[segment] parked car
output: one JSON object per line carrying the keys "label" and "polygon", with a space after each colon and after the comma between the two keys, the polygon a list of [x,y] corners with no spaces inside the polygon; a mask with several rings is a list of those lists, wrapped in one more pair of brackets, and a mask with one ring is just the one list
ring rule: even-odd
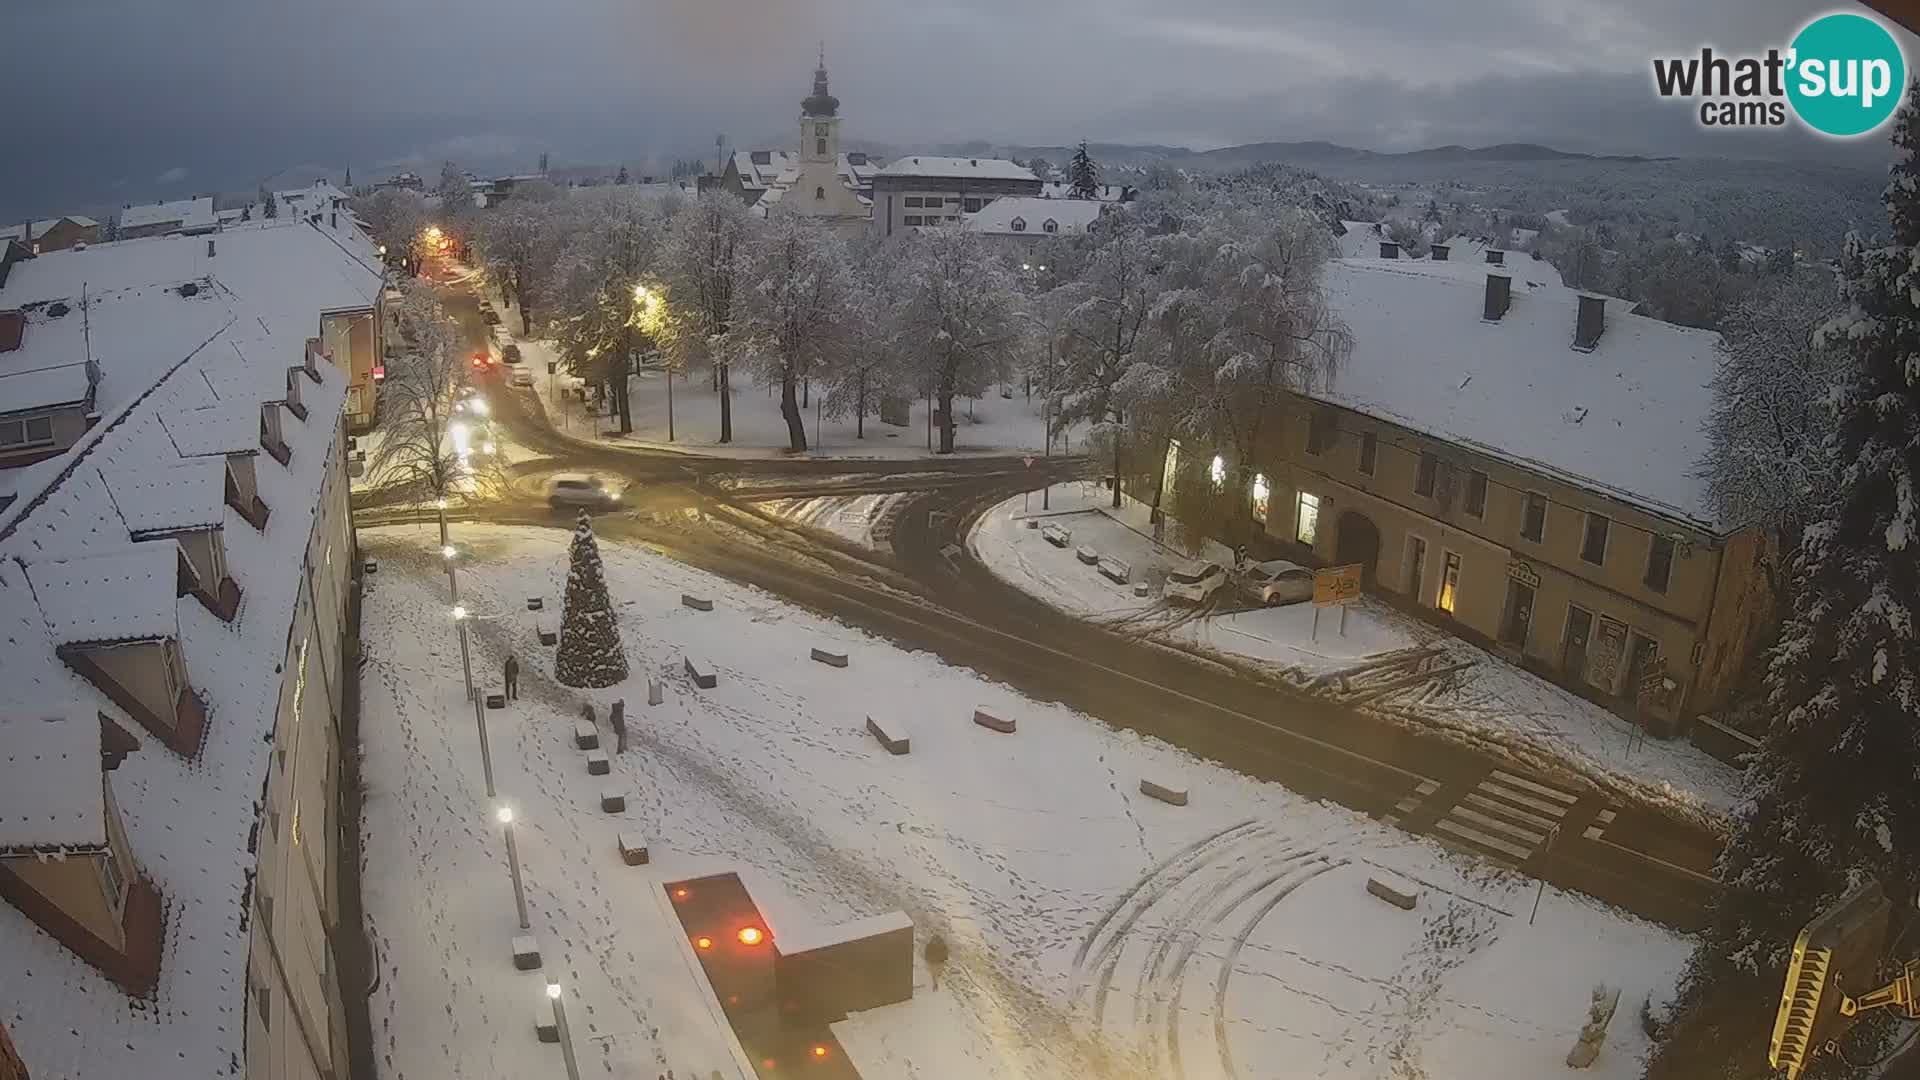
{"label": "parked car", "polygon": [[481,312],[481,318],[487,325],[492,326],[499,325],[502,321],[500,315],[495,311],[490,308],[484,308]]}
{"label": "parked car", "polygon": [[503,344],[501,348],[503,361],[509,365],[519,365],[522,361],[521,352],[517,343],[509,342]]}
{"label": "parked car", "polygon": [[548,483],[548,502],[552,508],[577,507],[607,509],[618,505],[622,496],[612,482],[596,475],[577,473],[556,474]]}
{"label": "parked car", "polygon": [[1169,599],[1178,599],[1197,604],[1204,603],[1227,582],[1227,573],[1220,564],[1212,562],[1201,562],[1167,573],[1163,594]]}
{"label": "parked car", "polygon": [[522,365],[513,369],[510,378],[510,384],[515,387],[529,388],[533,386],[533,373]]}
{"label": "parked car", "polygon": [[1242,574],[1242,584],[1264,606],[1282,606],[1310,600],[1313,594],[1313,572],[1308,568],[1283,559],[1249,564]]}

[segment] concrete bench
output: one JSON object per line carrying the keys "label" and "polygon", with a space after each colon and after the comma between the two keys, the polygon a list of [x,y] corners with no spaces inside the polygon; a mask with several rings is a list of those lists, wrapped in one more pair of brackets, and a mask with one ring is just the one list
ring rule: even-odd
{"label": "concrete bench", "polygon": [[682,593],[681,600],[683,606],[697,611],[710,612],[714,609],[713,600]]}
{"label": "concrete bench", "polygon": [[1072,532],[1067,528],[1054,524],[1048,524],[1041,528],[1042,537],[1053,546],[1064,549],[1072,544]]}
{"label": "concrete bench", "polygon": [[1102,556],[1091,546],[1084,545],[1077,548],[1075,554],[1078,561],[1085,565],[1094,566],[1098,564]]}
{"label": "concrete bench", "polygon": [[1097,570],[1100,575],[1115,583],[1123,585],[1128,584],[1131,576],[1131,568],[1127,562],[1111,557],[1103,557],[1097,561]]}
{"label": "concrete bench", "polygon": [[599,746],[599,737],[597,727],[585,718],[576,720],[574,735],[574,740],[577,748],[581,750],[596,750]]}
{"label": "concrete bench", "polygon": [[485,698],[485,704],[488,709],[504,709],[506,702],[506,697],[504,693],[488,693]]}
{"label": "concrete bench", "polygon": [[600,796],[600,805],[603,812],[608,813],[623,813],[626,808],[626,794],[619,786],[609,785],[602,789]]}
{"label": "concrete bench", "polygon": [[1417,887],[1404,879],[1388,874],[1377,874],[1368,877],[1366,888],[1368,893],[1400,909],[1410,911],[1414,909],[1418,901],[1419,891]]}
{"label": "concrete bench", "polygon": [[1133,596],[1142,598],[1150,596],[1151,590],[1149,583],[1143,581],[1133,584]]}
{"label": "concrete bench", "polygon": [[686,657],[683,662],[685,672],[698,688],[705,689],[711,689],[717,686],[717,674],[709,663],[697,660],[691,657]]}
{"label": "concrete bench", "polygon": [[1142,794],[1173,806],[1186,806],[1188,802],[1188,791],[1184,788],[1174,788],[1144,779],[1140,783],[1140,790]]}
{"label": "concrete bench", "polygon": [[664,699],[664,689],[662,680],[655,678],[650,678],[648,684],[648,705],[657,706],[662,704]]}
{"label": "concrete bench", "polygon": [[811,659],[818,662],[837,668],[846,668],[848,664],[848,656],[844,653],[836,653],[813,646],[811,650]]}
{"label": "concrete bench", "polygon": [[625,864],[631,866],[647,865],[650,860],[649,848],[645,840],[637,835],[623,832],[618,835],[618,842],[621,856]]}
{"label": "concrete bench", "polygon": [[531,936],[515,936],[511,942],[515,969],[523,971],[538,969],[541,965],[541,958],[536,939]]}
{"label": "concrete bench", "polygon": [[543,1043],[558,1043],[559,1039],[557,1020],[552,1000],[547,998],[543,994],[536,1003],[534,1022],[538,1040]]}
{"label": "concrete bench", "polygon": [[367,574],[376,574],[379,568],[377,561],[371,560],[366,560],[363,565],[363,572]]}
{"label": "concrete bench", "polygon": [[866,720],[867,731],[892,755],[904,755],[910,753],[910,738],[905,729],[895,721],[880,721],[869,715]]}
{"label": "concrete bench", "polygon": [[595,750],[589,752],[586,757],[588,775],[608,775],[610,771],[610,762],[608,756],[603,751]]}
{"label": "concrete bench", "polygon": [[1014,733],[1016,729],[1016,721],[1012,719],[1006,719],[995,716],[983,710],[976,709],[973,714],[973,720],[978,725],[1000,733]]}
{"label": "concrete bench", "polygon": [[542,597],[535,596],[526,598],[526,608],[530,611],[541,611],[544,607],[544,601]]}
{"label": "concrete bench", "polygon": [[1023,524],[1026,529],[1032,530],[1036,530],[1040,528],[1040,520],[1033,518],[1029,518],[1024,520]]}
{"label": "concrete bench", "polygon": [[537,627],[538,640],[541,645],[550,647],[557,645],[558,635],[557,631],[548,624],[543,623]]}

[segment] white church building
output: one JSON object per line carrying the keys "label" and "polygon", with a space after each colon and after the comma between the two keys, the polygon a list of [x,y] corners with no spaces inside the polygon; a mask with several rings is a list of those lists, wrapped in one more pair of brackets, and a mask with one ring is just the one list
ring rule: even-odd
{"label": "white church building", "polygon": [[852,235],[867,230],[871,217],[871,184],[874,170],[864,154],[844,154],[840,149],[842,117],[838,116],[839,100],[830,93],[824,56],[814,74],[813,92],[802,102],[799,151],[748,151],[735,153],[720,180],[723,186],[748,200],[758,213],[789,212],[815,219]]}

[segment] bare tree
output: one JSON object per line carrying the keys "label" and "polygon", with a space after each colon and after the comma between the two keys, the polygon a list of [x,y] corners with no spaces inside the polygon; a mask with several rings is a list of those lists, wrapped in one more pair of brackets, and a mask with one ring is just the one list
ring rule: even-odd
{"label": "bare tree", "polygon": [[671,219],[662,253],[662,265],[681,332],[675,336],[672,351],[675,361],[686,370],[703,361],[711,366],[720,409],[719,443],[732,442],[730,363],[736,346],[734,330],[737,281],[742,271],[747,236],[754,222],[742,201],[726,192],[710,191],[678,210]]}
{"label": "bare tree", "polygon": [[977,396],[1009,370],[1010,361],[1018,350],[1022,334],[1016,313],[1021,303],[1015,274],[997,251],[987,248],[977,235],[955,229],[939,229],[911,235],[901,242],[896,277],[900,289],[893,306],[894,336],[911,382],[930,393],[941,415],[939,453],[952,453],[955,447],[953,401],[957,395]]}
{"label": "bare tree", "polygon": [[397,312],[402,337],[409,351],[388,361],[379,431],[368,459],[368,485],[395,500],[420,504],[439,499],[454,501],[498,490],[505,478],[497,454],[488,452],[484,444],[485,415],[470,405],[466,360],[456,327],[427,286],[409,283]]}
{"label": "bare tree", "polygon": [[777,212],[752,236],[740,289],[736,328],[746,356],[754,363],[760,377],[781,387],[781,412],[788,428],[790,449],[798,453],[808,448],[798,392],[804,381],[825,373],[850,338],[855,284],[845,247],[836,235],[816,227],[796,214]]}

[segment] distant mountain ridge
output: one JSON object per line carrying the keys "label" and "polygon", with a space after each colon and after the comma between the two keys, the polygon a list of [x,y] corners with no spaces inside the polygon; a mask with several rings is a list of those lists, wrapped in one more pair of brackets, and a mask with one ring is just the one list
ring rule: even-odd
{"label": "distant mountain ridge", "polygon": [[[1538,143],[1505,143],[1482,147],[1468,147],[1454,144],[1409,151],[1391,152],[1362,149],[1320,140],[1300,141],[1265,141],[1197,151],[1182,147],[1112,143],[1089,144],[1089,150],[1098,160],[1134,164],[1163,161],[1174,164],[1239,165],[1262,162],[1371,164],[1473,162],[1523,162],[1574,160],[1637,163],[1672,161],[1677,158],[1634,155],[1599,155],[1561,150]],[[1062,165],[1075,150],[1068,146],[992,146],[978,141],[942,147],[939,151],[971,156],[986,153],[1002,153],[1023,158],[1040,157]]]}

